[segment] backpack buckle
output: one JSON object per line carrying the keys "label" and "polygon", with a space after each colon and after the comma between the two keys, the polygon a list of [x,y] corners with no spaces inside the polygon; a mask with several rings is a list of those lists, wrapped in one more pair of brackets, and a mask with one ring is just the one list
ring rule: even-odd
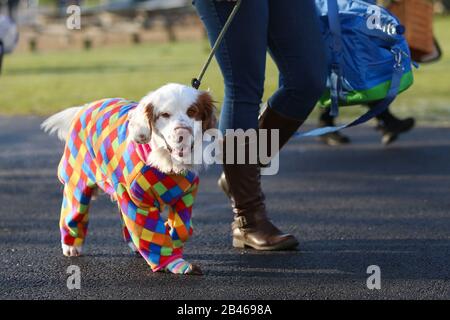
{"label": "backpack buckle", "polygon": [[342,72],[341,65],[338,63],[332,63],[331,66],[330,87],[331,101],[331,106],[330,115],[336,118],[339,114],[339,99],[340,99],[342,95],[341,89],[341,82]]}
{"label": "backpack buckle", "polygon": [[402,55],[402,50],[401,50],[398,48],[393,48],[391,51],[393,54],[394,55],[395,63],[394,67],[397,68],[403,68],[402,65],[402,60],[403,62]]}

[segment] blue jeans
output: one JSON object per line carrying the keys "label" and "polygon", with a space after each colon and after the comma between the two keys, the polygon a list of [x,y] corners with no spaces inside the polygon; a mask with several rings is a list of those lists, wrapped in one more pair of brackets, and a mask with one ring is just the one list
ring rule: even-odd
{"label": "blue jeans", "polygon": [[[270,98],[268,102],[270,108],[285,116],[300,120],[306,119],[325,90],[327,71],[325,49],[313,0],[243,0],[241,7],[229,29],[216,55],[224,79],[225,93],[219,127],[223,132],[227,129],[249,129],[258,127],[258,116],[264,89],[266,55],[268,51],[279,69],[282,85]],[[202,0],[194,0],[193,2],[200,17],[206,27],[210,43],[215,42],[235,3],[226,1]]]}

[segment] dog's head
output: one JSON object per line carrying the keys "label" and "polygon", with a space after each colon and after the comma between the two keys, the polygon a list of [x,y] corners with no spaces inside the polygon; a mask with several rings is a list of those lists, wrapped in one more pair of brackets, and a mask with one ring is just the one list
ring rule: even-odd
{"label": "dog's head", "polygon": [[[191,152],[195,142],[202,138],[202,134],[207,130],[214,127],[216,123],[214,102],[209,93],[186,86],[177,84],[168,84],[149,94],[142,99],[136,108],[129,113],[129,129],[128,134],[130,139],[137,143],[142,144],[150,143],[152,150],[148,163],[154,165],[164,172],[176,172],[183,169],[187,159],[191,159]],[[169,171],[168,158],[169,156],[172,169]]]}

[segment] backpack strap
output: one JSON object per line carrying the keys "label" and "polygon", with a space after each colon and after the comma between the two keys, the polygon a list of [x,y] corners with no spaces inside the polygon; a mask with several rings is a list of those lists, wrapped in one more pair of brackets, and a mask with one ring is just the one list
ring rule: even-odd
{"label": "backpack strap", "polygon": [[339,113],[339,101],[342,91],[342,69],[341,65],[343,44],[342,41],[342,33],[341,24],[339,16],[339,9],[337,0],[327,0],[329,29],[332,37],[331,48],[332,52],[331,57],[330,92],[331,98],[331,105],[330,116],[337,117]]}
{"label": "backpack strap", "polygon": [[399,92],[402,76],[403,78],[404,68],[402,64],[402,58],[403,54],[402,50],[398,47],[394,47],[392,51],[395,57],[395,64],[393,68],[393,72],[390,87],[388,92],[385,98],[376,104],[376,106],[352,122],[345,125],[338,126],[334,127],[325,127],[319,128],[303,133],[298,132],[294,135],[297,137],[310,137],[319,136],[330,133],[338,131],[364,123],[385,111],[389,106],[395,99]]}

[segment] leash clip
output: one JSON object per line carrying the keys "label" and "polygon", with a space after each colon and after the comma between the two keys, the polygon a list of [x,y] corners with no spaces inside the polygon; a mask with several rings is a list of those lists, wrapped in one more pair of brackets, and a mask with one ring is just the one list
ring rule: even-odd
{"label": "leash clip", "polygon": [[192,87],[198,90],[201,84],[201,81],[199,79],[195,78],[193,78],[191,82]]}
{"label": "leash clip", "polygon": [[218,36],[205,63],[201,70],[200,75],[196,78],[192,79],[191,83],[192,87],[198,90],[201,84],[201,82],[213,58],[224,38],[227,31],[239,9],[241,5],[242,0],[237,0],[232,11]]}

